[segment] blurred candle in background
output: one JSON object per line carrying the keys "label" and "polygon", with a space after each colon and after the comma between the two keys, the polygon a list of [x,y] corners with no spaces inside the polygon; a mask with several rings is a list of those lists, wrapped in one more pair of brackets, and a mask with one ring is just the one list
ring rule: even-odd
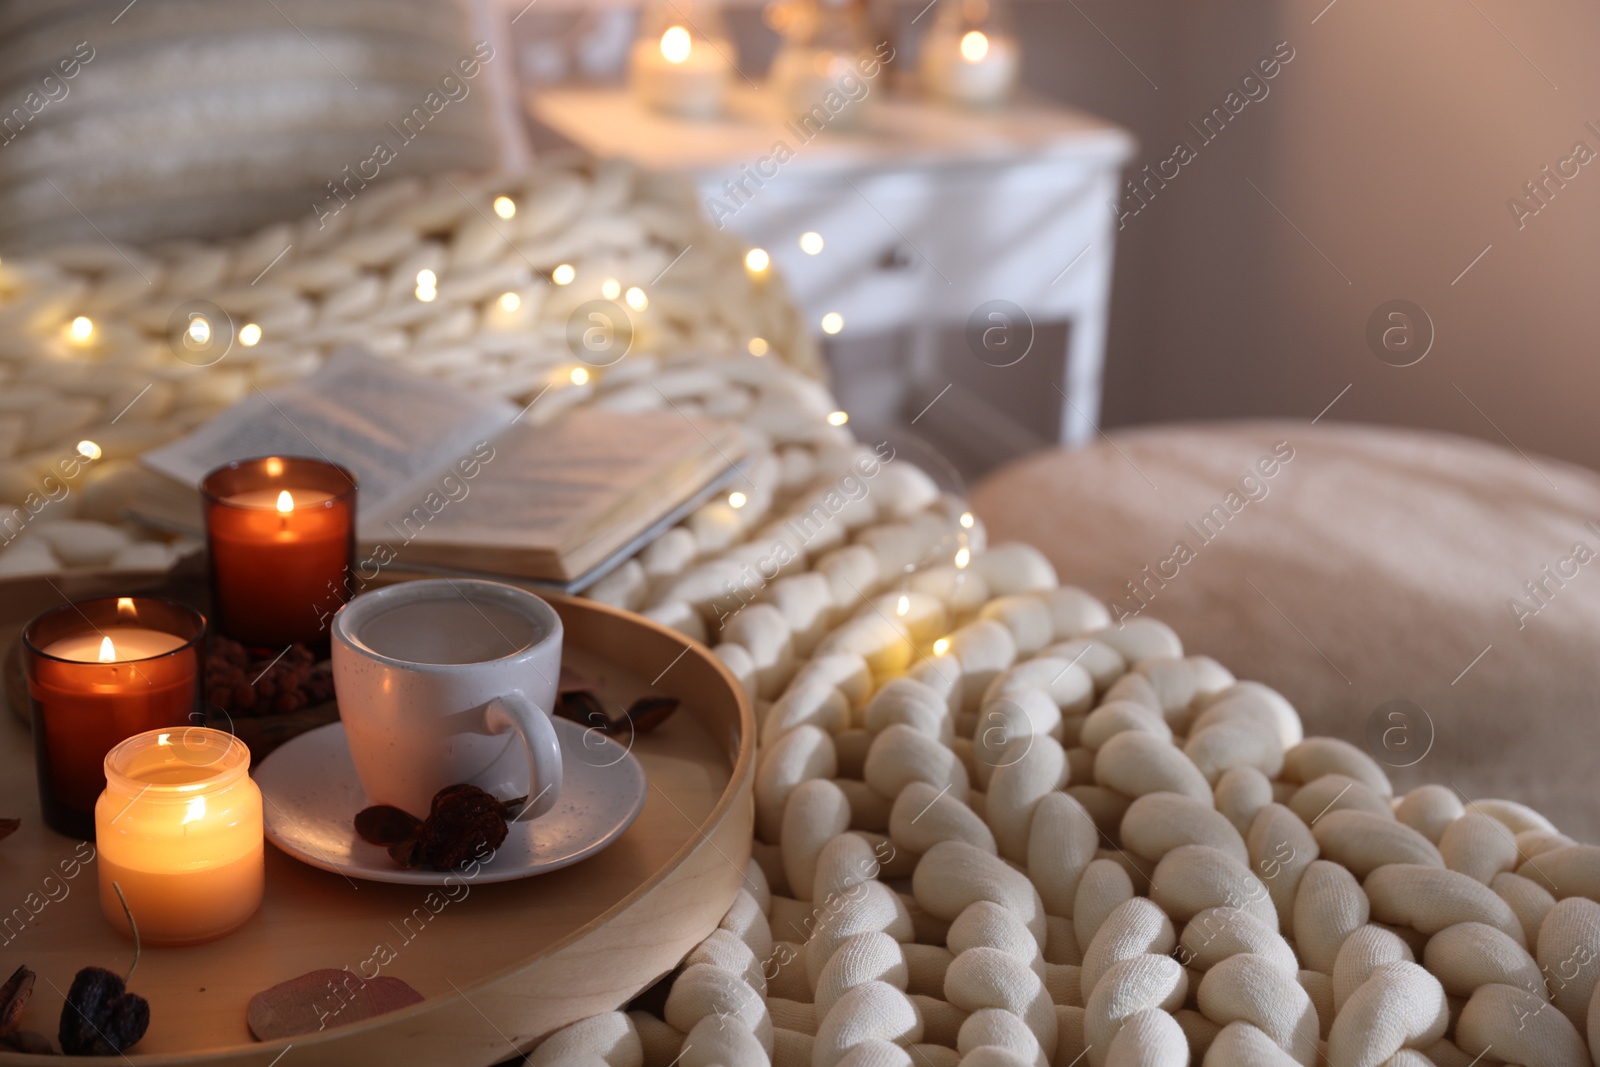
{"label": "blurred candle in background", "polygon": [[118,744],[104,758],[105,789],[95,806],[99,883],[102,911],[123,934],[132,933],[113,884],[120,888],[143,942],[154,945],[183,945],[214,939],[238,927],[258,910],[264,891],[263,811],[260,790],[249,776],[250,752],[243,742],[223,731],[197,727],[143,732]]}
{"label": "blurred candle in background", "polygon": [[661,0],[647,4],[640,17],[639,31],[629,56],[629,82],[640,102],[657,110],[687,118],[706,119],[720,114],[733,70],[734,51],[718,5],[704,0]]}
{"label": "blurred candle in background", "polygon": [[39,615],[24,631],[24,649],[41,803],[46,823],[58,832],[85,839],[94,839],[94,805],[105,784],[103,765],[108,750],[129,736],[160,727],[183,727],[198,713],[205,618],[191,608],[169,600],[141,597],[113,597],[76,602]]}
{"label": "blurred candle in background", "polygon": [[355,552],[356,488],[354,477],[339,466],[312,459],[292,457],[264,457],[234,462],[211,472],[202,482],[214,624],[219,631],[251,647],[280,649],[295,642],[316,646],[328,641],[324,620],[349,598],[348,571]]}
{"label": "blurred candle in background", "polygon": [[919,69],[925,92],[938,99],[965,105],[989,105],[1001,103],[1011,96],[1018,80],[1020,53],[1006,0],[954,0],[944,6],[920,46]]}

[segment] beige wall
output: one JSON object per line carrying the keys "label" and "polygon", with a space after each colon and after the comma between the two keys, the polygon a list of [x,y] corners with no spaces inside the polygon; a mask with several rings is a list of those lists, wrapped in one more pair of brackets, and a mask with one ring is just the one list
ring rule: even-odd
{"label": "beige wall", "polygon": [[[1172,140],[1223,98],[1256,59],[1286,39],[1296,51],[1263,100],[1252,104],[1121,232],[1104,418],[1107,425],[1253,415],[1313,416],[1350,384],[1327,418],[1422,426],[1469,434],[1542,452],[1600,467],[1600,435],[1591,431],[1600,369],[1595,338],[1600,279],[1600,161],[1583,167],[1520,232],[1505,201],[1583,140],[1600,153],[1600,137],[1583,125],[1600,119],[1599,10],[1575,0],[1411,0],[1338,0],[1313,24],[1326,0],[1292,3],[1126,0],[1039,0],[1018,5],[1028,42],[1027,73],[1034,88],[1119,120],[1141,136],[1140,164],[1168,156]],[[1436,323],[1436,341],[1421,364],[1399,369],[1378,361],[1364,339],[1367,318],[1378,305],[1395,297],[1417,301]],[[1160,88],[1155,90],[1086,20],[1091,18]],[[1490,244],[1492,249],[1454,286],[1450,282]]]}

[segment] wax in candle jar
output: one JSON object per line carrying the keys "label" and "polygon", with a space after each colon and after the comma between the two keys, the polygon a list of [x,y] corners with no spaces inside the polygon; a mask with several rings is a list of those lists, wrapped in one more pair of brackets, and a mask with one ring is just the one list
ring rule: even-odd
{"label": "wax in candle jar", "polygon": [[119,663],[162,655],[182,646],[186,640],[178,635],[137,627],[115,627],[56,640],[43,649],[45,653],[60,659],[82,662]]}
{"label": "wax in candle jar", "polygon": [[199,709],[201,641],[205,619],[187,606],[152,598],[103,598],[65,606],[39,616],[25,631],[26,662],[42,806],[47,823],[60,832],[87,838],[94,834],[93,808],[105,784],[103,763],[106,753],[123,738],[155,728],[184,725]]}
{"label": "wax in candle jar", "polygon": [[635,91],[644,103],[661,111],[690,118],[710,118],[720,112],[731,74],[728,56],[732,47],[725,41],[711,41],[693,37],[685,27],[674,26],[667,29],[659,39],[644,37],[635,42],[630,57],[630,78]]}
{"label": "wax in candle jar", "polygon": [[292,643],[315,644],[326,640],[326,621],[348,597],[347,574],[353,548],[354,488],[346,471],[310,460],[275,457],[232,464],[210,474],[203,483],[207,504],[208,560],[212,577],[213,607],[219,630],[250,646],[279,648]]}
{"label": "wax in candle jar", "polygon": [[124,934],[130,931],[114,886],[120,888],[143,941],[153,945],[191,944],[219,937],[245,922],[259,908],[264,888],[262,794],[248,775],[250,755],[244,743],[221,731],[191,728],[143,733],[120,743],[105,760],[106,789],[95,808],[101,905],[108,919]]}

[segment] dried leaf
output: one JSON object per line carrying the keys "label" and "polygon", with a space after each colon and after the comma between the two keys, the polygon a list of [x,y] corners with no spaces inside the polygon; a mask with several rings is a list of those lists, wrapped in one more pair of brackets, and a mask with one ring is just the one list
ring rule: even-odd
{"label": "dried leaf", "polygon": [[402,869],[413,869],[421,865],[421,853],[419,841],[415,838],[411,838],[404,841],[394,843],[388,846],[388,853]]}
{"label": "dried leaf", "polygon": [[12,1034],[20,1024],[20,1017],[31,995],[36,978],[36,974],[24,966],[19,966],[0,989],[0,1036]]}
{"label": "dried leaf", "polygon": [[362,839],[374,845],[388,846],[414,838],[422,821],[397,807],[386,805],[376,805],[364,809],[355,816],[355,829]]}
{"label": "dried leaf", "polygon": [[673,714],[679,705],[679,700],[673,697],[659,696],[647,696],[636,701],[627,711],[627,717],[634,730],[639,733],[648,733],[652,731]]}
{"label": "dried leaf", "polygon": [[54,1056],[56,1052],[50,1041],[45,1035],[32,1031],[20,1031],[0,1037],[0,1048],[36,1056]]}
{"label": "dried leaf", "polygon": [[586,691],[575,691],[561,694],[557,702],[557,713],[562,717],[589,727],[599,729],[603,732],[611,732],[615,725],[605,711],[601,702],[593,693]]}
{"label": "dried leaf", "polygon": [[21,822],[20,818],[0,818],[0,841],[14,833],[20,828]]}
{"label": "dried leaf", "polygon": [[356,1022],[422,1002],[423,996],[402,980],[387,976],[365,979],[349,970],[320,969],[282,982],[254,995],[248,1003],[247,1020],[251,1033],[258,1041],[272,1041]]}

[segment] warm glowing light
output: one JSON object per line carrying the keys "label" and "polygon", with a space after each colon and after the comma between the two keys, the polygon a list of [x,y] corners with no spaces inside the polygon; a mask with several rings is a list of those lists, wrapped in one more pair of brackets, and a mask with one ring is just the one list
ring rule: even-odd
{"label": "warm glowing light", "polygon": [[206,815],[206,803],[204,795],[196,795],[189,801],[186,812],[179,825],[184,825],[204,819]]}
{"label": "warm glowing light", "polygon": [[956,567],[964,569],[970,563],[971,555],[970,550],[966,547],[962,547],[956,553],[954,559]]}
{"label": "warm glowing light", "polygon": [[745,493],[738,491],[734,491],[729,494],[728,500],[728,504],[735,509],[743,507],[747,502],[747,497]]}
{"label": "warm glowing light", "polygon": [[288,514],[293,512],[295,506],[291,493],[287,490],[282,490],[278,496],[276,503],[276,510],[281,514]]}
{"label": "warm glowing light", "polygon": [[648,306],[648,296],[641,288],[635,286],[626,290],[625,297],[628,306],[636,311],[644,311]]}
{"label": "warm glowing light", "polygon": [[493,209],[498,216],[503,219],[510,219],[515,216],[517,209],[515,202],[506,196],[498,196],[493,202]]}
{"label": "warm glowing light", "polygon": [[77,443],[76,450],[79,455],[88,460],[92,461],[101,458],[103,451],[99,445],[91,440],[83,440]]}
{"label": "warm glowing light", "polygon": [[252,347],[259,343],[262,337],[262,328],[256,323],[247,323],[239,330],[239,340],[243,346]]}
{"label": "warm glowing light", "polygon": [[964,512],[959,519],[959,523],[963,528],[970,529],[974,526],[975,519],[971,512]]}
{"label": "warm glowing light", "polygon": [[824,241],[821,235],[814,231],[809,231],[802,234],[799,239],[800,248],[808,255],[817,255],[824,249]]}
{"label": "warm glowing light", "polygon": [[764,356],[768,352],[770,347],[768,342],[763,337],[752,337],[748,343],[747,348],[750,354],[757,357]]}
{"label": "warm glowing light", "polygon": [[570,374],[570,380],[575,385],[585,385],[589,380],[589,373],[584,367],[577,367],[572,370]]}
{"label": "warm glowing light", "polygon": [[163,747],[170,747],[171,743],[171,737],[170,733],[160,733],[157,738],[157,745]]}
{"label": "warm glowing light", "polygon": [[282,459],[278,457],[269,457],[265,463],[265,469],[268,476],[275,478],[283,475],[284,467]]}
{"label": "warm glowing light", "polygon": [[668,28],[661,37],[660,46],[661,55],[671,64],[681,64],[687,60],[692,50],[692,38],[686,27],[674,25]]}
{"label": "warm glowing light", "polygon": [[437,275],[431,269],[421,269],[416,276],[416,284],[415,295],[418,300],[424,302],[432,302],[437,296]]}
{"label": "warm glowing light", "polygon": [[824,332],[830,335],[838,334],[842,330],[844,323],[842,315],[837,312],[828,312],[821,318],[821,327]]}
{"label": "warm glowing light", "polygon": [[766,270],[770,263],[770,256],[764,249],[757,247],[749,250],[746,255],[745,262],[747,269],[754,273],[760,273]]}
{"label": "warm glowing light", "polygon": [[933,646],[933,650],[936,655],[943,655],[947,653],[950,647],[951,641],[947,638],[941,637],[934,642]]}
{"label": "warm glowing light", "polygon": [[508,313],[517,311],[520,307],[522,302],[520,297],[517,293],[508,291],[499,297],[499,305],[502,310]]}
{"label": "warm glowing light", "polygon": [[89,317],[80,315],[74,318],[69,327],[69,334],[72,340],[80,343],[85,342],[93,335],[94,325]]}
{"label": "warm glowing light", "polygon": [[112,640],[107,636],[102,639],[98,654],[98,660],[103,663],[116,662],[116,652]]}
{"label": "warm glowing light", "polygon": [[622,289],[619,281],[613,278],[605,280],[602,284],[601,289],[601,293],[604,298],[608,300],[616,300],[621,293]]}
{"label": "warm glowing light", "polygon": [[910,608],[910,601],[907,595],[902,594],[897,601],[896,610],[896,615],[902,617],[906,615]]}
{"label": "warm glowing light", "polygon": [[575,279],[576,273],[575,268],[570,264],[563,263],[557,266],[552,273],[552,280],[559,285],[566,285],[571,283]]}
{"label": "warm glowing light", "polygon": [[121,597],[117,599],[117,613],[119,619],[129,620],[133,620],[137,618],[136,608],[132,598],[126,597]]}
{"label": "warm glowing light", "polygon": [[827,422],[831,425],[836,427],[845,425],[848,421],[848,414],[840,409],[831,413],[827,417]]}
{"label": "warm glowing light", "polygon": [[203,346],[209,343],[211,335],[211,327],[209,322],[205,317],[196,315],[190,321],[187,331],[188,337],[197,345]]}
{"label": "warm glowing light", "polygon": [[987,36],[982,32],[975,29],[965,34],[961,39],[959,47],[963,59],[970,63],[976,63],[984,59],[989,50],[989,42]]}

